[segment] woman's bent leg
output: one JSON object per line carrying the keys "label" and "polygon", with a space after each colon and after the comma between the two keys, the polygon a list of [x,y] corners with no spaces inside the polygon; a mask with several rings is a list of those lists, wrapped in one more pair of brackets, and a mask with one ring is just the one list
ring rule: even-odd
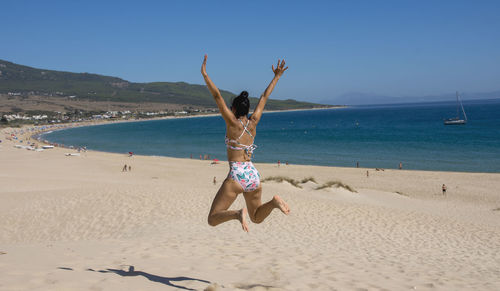
{"label": "woman's bent leg", "polygon": [[227,210],[235,200],[238,194],[242,192],[241,187],[238,183],[230,179],[226,179],[223,183],[216,195],[214,199],[209,213],[208,220],[208,224],[212,226],[216,226],[217,225],[233,219],[238,219],[242,225],[243,230],[248,231],[248,227],[246,221],[246,209],[236,210]]}
{"label": "woman's bent leg", "polygon": [[287,203],[282,200],[277,194],[271,200],[266,203],[262,204],[261,198],[262,192],[262,187],[259,188],[251,192],[245,192],[244,196],[248,210],[249,215],[252,222],[257,223],[261,223],[271,213],[274,208],[279,208],[284,214],[288,214],[290,211]]}

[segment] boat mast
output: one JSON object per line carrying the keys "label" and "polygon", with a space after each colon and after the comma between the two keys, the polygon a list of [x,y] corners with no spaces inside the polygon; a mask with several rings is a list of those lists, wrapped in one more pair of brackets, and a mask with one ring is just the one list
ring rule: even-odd
{"label": "boat mast", "polygon": [[465,121],[467,121],[467,117],[462,103],[460,99],[460,103],[462,111],[464,115]]}
{"label": "boat mast", "polygon": [[456,91],[457,105],[457,119],[460,119],[459,112],[459,104],[458,91]]}

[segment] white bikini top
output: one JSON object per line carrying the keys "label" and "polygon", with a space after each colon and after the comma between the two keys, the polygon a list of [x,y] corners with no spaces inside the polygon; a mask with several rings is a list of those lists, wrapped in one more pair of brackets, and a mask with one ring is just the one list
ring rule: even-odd
{"label": "white bikini top", "polygon": [[247,121],[246,125],[243,125],[243,122],[239,119],[238,119],[241,124],[242,124],[244,128],[241,134],[236,140],[232,139],[229,139],[226,133],[225,139],[225,143],[227,148],[229,148],[233,150],[244,150],[247,155],[251,155],[253,152],[257,147],[252,141],[252,145],[246,145],[239,142],[240,138],[246,133],[244,132],[248,133],[254,140],[254,137],[248,129],[247,127],[248,127],[250,120]]}

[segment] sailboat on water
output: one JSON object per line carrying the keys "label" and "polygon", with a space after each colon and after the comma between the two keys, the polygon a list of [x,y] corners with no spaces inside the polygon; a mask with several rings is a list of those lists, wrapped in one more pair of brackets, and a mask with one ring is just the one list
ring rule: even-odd
{"label": "sailboat on water", "polygon": [[[456,91],[457,105],[457,115],[455,118],[445,119],[444,121],[444,125],[465,125],[467,122],[467,117],[462,103],[459,97],[458,91],[457,93]],[[464,119],[461,119],[460,116],[460,109],[461,107],[464,117]]]}

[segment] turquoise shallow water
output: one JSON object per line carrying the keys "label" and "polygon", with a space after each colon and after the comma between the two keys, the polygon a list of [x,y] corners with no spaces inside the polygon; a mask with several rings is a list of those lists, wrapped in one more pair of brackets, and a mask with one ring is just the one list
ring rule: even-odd
{"label": "turquoise shallow water", "polygon": [[[470,122],[464,126],[443,126],[443,119],[456,115],[455,102],[373,106],[363,106],[340,109],[265,113],[259,125],[255,142],[258,146],[254,158],[255,162],[274,162],[278,160],[299,164],[354,167],[357,161],[363,167],[397,168],[401,160],[405,169],[481,172],[500,172],[500,99],[479,101],[463,102]],[[196,158],[201,154],[209,154],[211,158],[226,159],[224,142],[225,126],[221,116],[111,124],[69,129],[45,134],[45,138],[51,141],[76,146],[85,146],[89,149],[112,152],[132,152],[145,155],[156,155],[189,158],[191,154]]]}

